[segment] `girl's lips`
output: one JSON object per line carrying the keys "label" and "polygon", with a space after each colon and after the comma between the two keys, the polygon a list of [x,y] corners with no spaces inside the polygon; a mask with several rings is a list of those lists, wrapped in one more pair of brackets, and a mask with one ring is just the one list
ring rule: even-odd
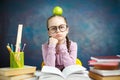
{"label": "girl's lips", "polygon": [[62,37],[62,34],[57,34],[56,37]]}

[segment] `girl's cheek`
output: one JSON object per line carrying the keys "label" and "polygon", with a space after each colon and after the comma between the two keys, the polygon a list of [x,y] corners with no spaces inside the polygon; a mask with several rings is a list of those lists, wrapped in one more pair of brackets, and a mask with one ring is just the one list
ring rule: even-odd
{"label": "girl's cheek", "polygon": [[53,34],[54,35],[50,35],[54,38],[57,36]]}

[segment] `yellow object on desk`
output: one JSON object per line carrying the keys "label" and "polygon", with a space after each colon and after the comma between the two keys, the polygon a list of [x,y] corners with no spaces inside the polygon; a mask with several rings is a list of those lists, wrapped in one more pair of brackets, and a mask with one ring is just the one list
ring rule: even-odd
{"label": "yellow object on desk", "polygon": [[83,66],[82,65],[82,64],[81,60],[77,58],[76,60],[76,64],[79,65]]}
{"label": "yellow object on desk", "polygon": [[10,52],[10,68],[23,68],[24,66],[24,52]]}

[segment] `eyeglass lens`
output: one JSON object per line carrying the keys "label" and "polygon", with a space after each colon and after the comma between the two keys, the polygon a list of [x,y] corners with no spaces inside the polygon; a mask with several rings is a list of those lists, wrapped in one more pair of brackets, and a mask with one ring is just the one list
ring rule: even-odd
{"label": "eyeglass lens", "polygon": [[64,32],[66,30],[67,26],[68,25],[62,24],[61,25],[57,27],[58,26],[53,26],[49,28],[49,30],[51,33],[55,33],[58,29],[62,32]]}

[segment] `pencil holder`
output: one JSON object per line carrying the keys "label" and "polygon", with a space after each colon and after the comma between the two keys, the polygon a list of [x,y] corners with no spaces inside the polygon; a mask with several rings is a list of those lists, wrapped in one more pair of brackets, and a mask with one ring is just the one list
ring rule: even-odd
{"label": "pencil holder", "polygon": [[10,55],[10,68],[23,68],[24,66],[24,52],[11,52]]}

